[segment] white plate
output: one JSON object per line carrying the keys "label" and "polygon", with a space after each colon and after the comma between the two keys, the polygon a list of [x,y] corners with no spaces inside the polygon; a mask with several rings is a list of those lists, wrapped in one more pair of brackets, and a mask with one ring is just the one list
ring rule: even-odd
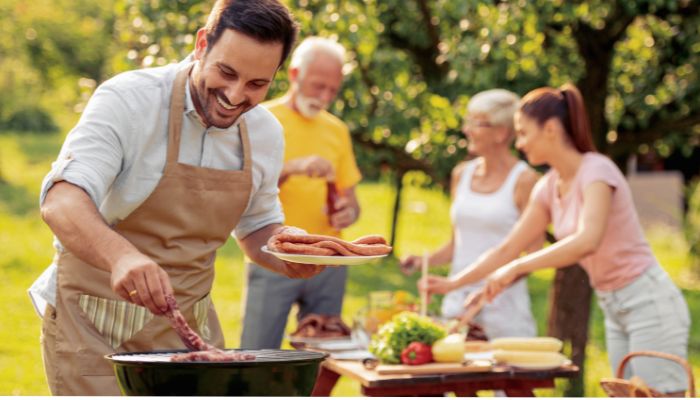
{"label": "white plate", "polygon": [[331,352],[329,355],[331,358],[339,360],[363,360],[369,358],[375,358],[373,354],[366,350],[353,350],[349,351]]}
{"label": "white plate", "polygon": [[266,245],[261,248],[262,251],[272,255],[282,260],[292,262],[304,264],[325,265],[331,266],[350,265],[356,265],[365,264],[387,256],[388,255],[364,256],[322,256],[284,253],[276,252],[268,249]]}
{"label": "white plate", "polygon": [[336,343],[344,343],[352,340],[348,334],[347,336],[333,337],[303,337],[287,336],[287,339],[291,342],[295,342],[302,343],[306,345],[315,347],[320,345]]}
{"label": "white plate", "polygon": [[483,360],[494,361],[493,356],[493,351],[487,351],[483,352],[469,352],[465,353],[464,357],[465,361],[470,361]]}
{"label": "white plate", "polygon": [[334,352],[332,351],[340,351],[357,350],[361,349],[359,344],[350,339],[351,340],[341,341],[322,342],[315,346],[315,348],[322,350]]}

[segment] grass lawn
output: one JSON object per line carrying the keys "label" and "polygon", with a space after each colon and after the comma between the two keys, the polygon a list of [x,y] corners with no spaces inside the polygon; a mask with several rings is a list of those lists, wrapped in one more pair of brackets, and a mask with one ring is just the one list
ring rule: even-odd
{"label": "grass lawn", "polygon": [[[50,262],[52,256],[51,233],[38,216],[38,194],[41,180],[48,170],[60,147],[63,137],[38,135],[1,133],[0,139],[0,276],[6,287],[2,294],[0,321],[0,374],[5,377],[0,383],[0,395],[48,395],[41,358],[39,342],[40,320],[34,312],[26,292],[32,282]],[[435,249],[450,237],[450,227],[448,215],[449,200],[442,192],[409,186],[405,189],[397,236],[397,254],[401,256]],[[227,339],[227,347],[236,347],[240,341],[242,306],[241,297],[245,280],[242,254],[233,241],[229,241],[220,252],[216,265],[216,278],[213,294]],[[398,270],[395,259],[380,264],[351,267],[343,318],[350,324],[353,315],[366,305],[366,295],[373,290],[406,289],[415,292],[415,277],[404,277]],[[700,284],[688,266],[687,245],[680,235],[660,229],[652,229],[647,233],[657,256],[683,290],[694,317],[700,315]],[[358,192],[363,209],[360,221],[345,233],[350,238],[370,233],[389,235],[393,189],[386,183],[367,183],[360,186]],[[585,391],[586,396],[603,396],[597,383],[601,378],[611,376],[605,353],[601,312],[594,306],[587,356]],[[552,275],[552,271],[544,271],[529,278],[534,313],[538,320],[540,335],[545,333],[548,289]],[[694,324],[690,340],[690,358],[696,377],[700,374],[700,328]],[[357,383],[342,378],[332,394],[338,396],[356,396],[360,393]],[[544,396],[561,396],[561,388],[537,392]]]}

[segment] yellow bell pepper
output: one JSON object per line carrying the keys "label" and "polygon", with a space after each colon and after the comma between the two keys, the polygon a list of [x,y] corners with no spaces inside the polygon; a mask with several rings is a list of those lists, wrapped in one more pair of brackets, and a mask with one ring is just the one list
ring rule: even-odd
{"label": "yellow bell pepper", "polygon": [[433,357],[436,362],[461,362],[464,360],[465,348],[464,346],[465,338],[464,334],[454,333],[436,341],[433,345],[432,348]]}

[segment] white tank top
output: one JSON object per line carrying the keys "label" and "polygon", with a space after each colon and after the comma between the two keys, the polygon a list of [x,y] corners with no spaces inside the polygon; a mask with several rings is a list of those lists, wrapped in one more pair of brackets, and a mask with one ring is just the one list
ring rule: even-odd
{"label": "white tank top", "polygon": [[471,190],[472,177],[481,160],[477,159],[468,162],[456,190],[456,195],[451,205],[450,214],[455,236],[455,245],[452,262],[452,273],[456,273],[473,261],[487,250],[499,244],[510,231],[520,216],[520,212],[514,200],[514,189],[520,174],[527,169],[527,164],[519,160],[511,169],[503,184],[493,193],[478,193]]}
{"label": "white tank top", "polygon": [[[450,275],[456,274],[469,265],[486,251],[500,243],[510,231],[520,216],[520,211],[515,203],[514,196],[514,189],[520,174],[527,169],[527,164],[519,160],[511,169],[503,184],[493,193],[478,193],[471,190],[471,183],[474,172],[481,162],[481,158],[468,162],[460,180],[457,185],[455,197],[451,205],[450,216],[454,231],[454,249]],[[443,314],[452,315],[463,310],[463,302],[466,294],[481,286],[483,282],[479,282],[461,288],[450,293],[443,299]]]}

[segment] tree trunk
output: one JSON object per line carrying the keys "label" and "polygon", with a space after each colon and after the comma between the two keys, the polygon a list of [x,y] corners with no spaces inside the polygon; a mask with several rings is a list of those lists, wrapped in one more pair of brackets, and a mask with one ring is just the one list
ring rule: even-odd
{"label": "tree trunk", "polygon": [[393,209],[392,214],[391,225],[390,240],[390,244],[392,247],[392,254],[395,247],[396,231],[398,219],[398,214],[400,210],[401,204],[401,196],[403,185],[403,178],[406,171],[400,170],[396,170],[396,191]]}
{"label": "tree trunk", "polygon": [[561,339],[565,344],[565,348],[571,348],[570,357],[573,363],[579,367],[580,373],[578,377],[569,381],[569,385],[565,392],[564,397],[584,397],[584,372],[585,352],[588,335],[590,308],[592,291],[587,274],[580,266],[575,265],[570,267],[557,269],[554,284],[550,293],[550,313],[548,323],[548,335]]}

